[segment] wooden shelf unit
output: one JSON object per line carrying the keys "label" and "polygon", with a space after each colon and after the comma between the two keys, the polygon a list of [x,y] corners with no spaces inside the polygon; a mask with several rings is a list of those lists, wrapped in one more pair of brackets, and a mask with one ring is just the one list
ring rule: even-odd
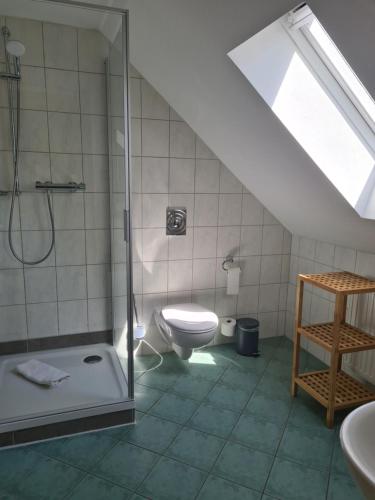
{"label": "wooden shelf unit", "polygon": [[[370,335],[355,327],[345,323],[341,325],[340,324],[338,349],[341,354],[367,350],[375,349],[375,337]],[[334,337],[333,333],[334,329],[334,322],[299,327],[299,333],[328,351],[331,351],[334,343]]]}
{"label": "wooden shelf unit", "polygon": [[[374,400],[374,394],[360,383],[346,373],[338,371],[336,381],[335,404],[335,410],[343,409]],[[329,402],[329,370],[318,371],[301,374],[296,380],[297,384],[321,403],[324,407],[328,408]]]}
{"label": "wooden shelf unit", "polygon": [[[338,410],[355,406],[375,400],[375,394],[370,391],[362,384],[342,371],[341,370],[342,354],[375,349],[375,338],[359,329],[346,323],[346,308],[348,295],[370,293],[375,292],[375,281],[347,272],[332,272],[319,274],[300,274],[297,281],[296,316],[292,376],[292,396],[296,396],[298,387],[302,388],[323,405],[327,409],[326,422],[328,427],[332,427],[334,422],[334,412]],[[336,295],[334,318],[333,322],[302,326],[302,314],[304,283],[315,286]],[[328,370],[299,374],[299,360],[301,336],[306,337],[331,353],[331,365]]]}

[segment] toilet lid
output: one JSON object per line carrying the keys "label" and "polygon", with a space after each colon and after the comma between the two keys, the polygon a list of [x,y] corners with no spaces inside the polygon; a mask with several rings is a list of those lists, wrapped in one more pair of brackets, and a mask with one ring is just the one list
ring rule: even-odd
{"label": "toilet lid", "polygon": [[190,303],[184,304],[177,304],[164,307],[161,312],[163,318],[168,325],[177,330],[193,333],[201,333],[209,331],[217,327],[218,325],[218,318],[215,313],[212,312],[198,304]]}

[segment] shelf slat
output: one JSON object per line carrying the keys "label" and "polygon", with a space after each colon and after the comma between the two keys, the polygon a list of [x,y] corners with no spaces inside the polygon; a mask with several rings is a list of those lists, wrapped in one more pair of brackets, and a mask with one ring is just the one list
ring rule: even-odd
{"label": "shelf slat", "polygon": [[[372,336],[357,328],[348,324],[343,324],[340,329],[339,352],[343,354],[353,352],[375,349],[375,336]],[[332,351],[333,339],[333,322],[325,323],[306,326],[302,326],[298,330],[299,333],[305,336],[315,343],[329,351]]]}
{"label": "shelf slat", "polygon": [[317,274],[299,274],[299,279],[330,292],[336,294],[340,293],[345,294],[353,294],[370,293],[375,292],[375,281],[349,272],[332,272]]}
{"label": "shelf slat", "polygon": [[[362,384],[342,371],[337,372],[336,384],[335,409],[338,410],[355,406],[375,400],[375,394],[370,391]],[[329,370],[318,371],[301,374],[295,380],[298,385],[313,397],[321,403],[324,407],[328,408],[329,394]]]}

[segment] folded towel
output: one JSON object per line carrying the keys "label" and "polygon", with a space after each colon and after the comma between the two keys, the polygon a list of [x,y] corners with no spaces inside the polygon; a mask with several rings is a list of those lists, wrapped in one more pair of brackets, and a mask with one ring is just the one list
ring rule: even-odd
{"label": "folded towel", "polygon": [[55,386],[59,384],[65,379],[69,378],[71,376],[65,372],[47,364],[34,359],[32,359],[24,363],[17,365],[16,371],[27,379],[38,384],[47,386],[51,387]]}

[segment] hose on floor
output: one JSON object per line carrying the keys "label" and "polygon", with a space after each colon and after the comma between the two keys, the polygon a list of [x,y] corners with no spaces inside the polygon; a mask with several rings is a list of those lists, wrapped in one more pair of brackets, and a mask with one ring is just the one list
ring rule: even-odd
{"label": "hose on floor", "polygon": [[[135,351],[134,350],[134,354],[136,357],[138,351],[141,347],[142,343],[146,345],[159,357],[159,361],[157,365],[147,369],[143,370],[136,370],[133,372],[138,373],[144,373],[149,372],[155,370],[160,367],[163,363],[164,360],[162,355],[143,337],[139,339],[139,344]],[[134,311],[136,320],[136,324],[138,328],[144,328],[144,327],[139,321],[138,313],[134,294],[133,293],[133,297]]]}

